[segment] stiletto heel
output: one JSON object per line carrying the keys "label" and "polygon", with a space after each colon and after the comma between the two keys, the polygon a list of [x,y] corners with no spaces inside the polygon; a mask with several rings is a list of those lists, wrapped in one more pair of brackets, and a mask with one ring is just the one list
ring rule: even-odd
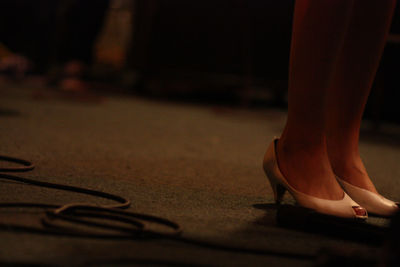
{"label": "stiletto heel", "polygon": [[278,204],[280,204],[286,191],[286,188],[278,183],[273,179],[269,178],[269,176],[267,176],[268,178],[273,191],[275,203]]}
{"label": "stiletto heel", "polygon": [[318,212],[339,217],[367,219],[367,211],[350,198],[345,192],[343,192],[344,196],[341,200],[331,200],[323,199],[311,196],[298,191],[292,187],[289,184],[281,172],[278,165],[276,155],[276,144],[279,139],[274,139],[267,150],[263,162],[263,167],[268,179],[269,179],[274,195],[275,202],[280,203],[286,190],[290,192],[290,193],[301,206],[312,209]]}

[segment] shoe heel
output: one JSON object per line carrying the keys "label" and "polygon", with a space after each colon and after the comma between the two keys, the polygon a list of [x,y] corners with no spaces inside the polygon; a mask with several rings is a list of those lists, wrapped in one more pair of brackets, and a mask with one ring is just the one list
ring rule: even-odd
{"label": "shoe heel", "polygon": [[286,191],[286,188],[280,184],[278,183],[274,180],[268,177],[270,183],[274,194],[274,199],[276,204],[280,204]]}

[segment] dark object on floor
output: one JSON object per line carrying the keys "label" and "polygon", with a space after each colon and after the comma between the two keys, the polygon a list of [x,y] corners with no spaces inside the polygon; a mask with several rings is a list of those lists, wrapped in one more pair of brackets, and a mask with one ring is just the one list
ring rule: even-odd
{"label": "dark object on floor", "polygon": [[385,266],[400,266],[400,213],[397,213],[392,219],[387,242],[385,247],[384,262]]}
{"label": "dark object on floor", "polygon": [[316,261],[316,266],[332,267],[343,266],[351,266],[353,267],[358,266],[362,267],[369,266],[380,266],[378,265],[381,261],[382,257],[382,249],[380,248],[349,249],[348,246],[344,248],[329,248],[321,250]]}
{"label": "dark object on floor", "polygon": [[400,266],[400,215],[398,212],[392,219],[390,229],[388,229],[385,242],[382,247],[375,247],[359,249],[349,249],[348,247],[342,248],[327,248],[320,251],[317,258],[317,262],[316,266],[389,266]]}
{"label": "dark object on floor", "polygon": [[382,244],[388,231],[387,227],[371,224],[364,221],[360,221],[352,219],[342,218],[321,214],[309,209],[297,206],[287,205],[283,205],[278,208],[277,215],[277,223],[282,227],[331,236],[347,240],[351,240],[373,244]]}

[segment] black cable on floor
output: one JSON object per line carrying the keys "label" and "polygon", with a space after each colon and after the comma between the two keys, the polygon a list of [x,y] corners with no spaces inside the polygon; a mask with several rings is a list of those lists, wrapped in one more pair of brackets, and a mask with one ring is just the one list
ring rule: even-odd
{"label": "black cable on floor", "polygon": [[[140,238],[153,239],[164,239],[206,248],[239,253],[243,253],[288,258],[303,260],[311,260],[315,258],[315,255],[301,253],[285,252],[277,250],[249,248],[232,246],[181,236],[182,230],[179,224],[173,221],[160,217],[141,213],[137,213],[124,210],[130,207],[130,200],[120,196],[100,191],[79,187],[35,180],[8,174],[0,173],[0,179],[14,181],[36,186],[67,191],[93,196],[115,201],[117,204],[105,205],[99,205],[84,203],[69,203],[61,205],[42,203],[19,202],[0,203],[0,208],[14,207],[31,208],[41,208],[46,210],[45,215],[41,220],[42,227],[37,227],[14,224],[0,223],[0,230],[26,232],[40,234],[92,238],[123,239],[136,240]],[[21,167],[7,168],[0,168],[0,172],[26,172],[34,169],[34,165],[30,161],[12,157],[0,155],[0,161],[6,161],[22,165]],[[154,229],[154,224],[158,225],[158,229]],[[160,230],[160,226],[165,230]],[[108,232],[104,234],[104,229]],[[85,230],[81,229],[85,226]]]}

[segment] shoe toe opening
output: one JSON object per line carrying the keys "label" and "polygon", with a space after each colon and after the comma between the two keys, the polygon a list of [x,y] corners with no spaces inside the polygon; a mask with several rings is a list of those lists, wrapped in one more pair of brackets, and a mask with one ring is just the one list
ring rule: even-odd
{"label": "shoe toe opening", "polygon": [[356,215],[362,217],[363,217],[367,216],[367,212],[363,207],[359,206],[352,206],[353,210],[354,210]]}

